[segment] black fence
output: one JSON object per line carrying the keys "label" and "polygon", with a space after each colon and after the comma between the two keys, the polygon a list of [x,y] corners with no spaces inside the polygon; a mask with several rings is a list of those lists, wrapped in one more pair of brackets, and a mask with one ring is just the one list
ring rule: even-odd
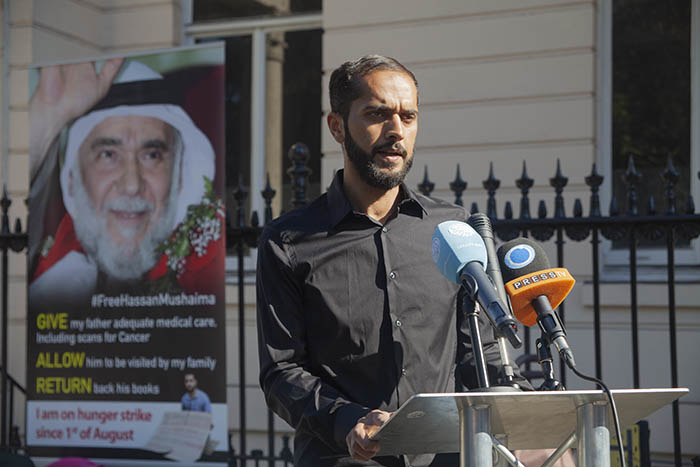
{"label": "black fence", "polygon": [[[531,213],[529,193],[535,181],[528,176],[525,163],[520,177],[514,183],[520,191],[518,217],[509,201],[505,203],[502,218],[496,211],[496,195],[501,183],[494,175],[492,166],[482,185],[487,195],[485,212],[491,218],[497,236],[504,241],[523,235],[542,241],[553,240],[556,246],[556,266],[565,267],[564,244],[567,239],[577,242],[589,241],[591,245],[595,371],[598,378],[602,377],[600,279],[600,245],[603,238],[626,246],[630,254],[629,275],[633,381],[635,389],[640,387],[637,256],[640,240],[650,240],[664,243],[666,253],[666,281],[668,292],[668,313],[670,350],[671,387],[678,387],[677,328],[676,322],[675,253],[677,243],[686,244],[700,234],[700,214],[696,214],[693,198],[676,200],[676,185],[680,177],[670,160],[662,175],[665,186],[665,199],[660,213],[655,199],[638,200],[637,188],[642,181],[631,157],[624,179],[626,184],[626,200],[611,199],[607,215],[602,214],[599,191],[604,179],[593,164],[591,173],[583,179],[590,190],[589,211],[585,216],[581,199],[575,199],[572,216],[565,213],[564,190],[568,183],[559,166],[549,183],[553,190],[553,214],[549,217],[546,203],[540,200],[535,217]],[[257,213],[247,214],[245,208],[250,195],[241,183],[234,194],[235,206],[229,206],[227,233],[227,249],[238,256],[238,366],[240,386],[238,452],[230,445],[229,465],[292,465],[292,454],[289,438],[284,438],[281,446],[276,446],[273,414],[268,411],[267,434],[267,452],[247,449],[246,352],[244,282],[244,258],[248,249],[256,246],[264,224],[274,218],[271,206],[276,193],[269,184],[260,194],[266,200],[262,221]],[[0,204],[2,214],[0,241],[2,252],[2,284],[1,349],[2,383],[0,443],[3,450],[22,448],[14,413],[15,394],[24,389],[7,373],[8,255],[10,251],[21,252],[27,247],[27,236],[17,219],[14,231],[10,230],[8,211],[11,203],[5,192]],[[293,165],[288,171],[292,184],[291,208],[304,205],[307,201],[309,152],[304,144],[296,144],[288,151]],[[681,466],[681,442],[679,406],[677,401],[673,405],[674,465]],[[457,167],[455,179],[448,185],[454,196],[451,201],[461,205],[467,185]],[[436,186],[430,180],[426,166],[423,180],[417,187],[423,194],[430,195]],[[524,356],[521,360],[528,361],[532,351],[529,337],[526,333]],[[566,384],[566,369],[562,364],[559,377]],[[565,321],[565,307],[562,303],[559,309],[560,317]],[[471,212],[480,211],[478,205],[472,203]],[[618,207],[624,203],[624,211]]]}
{"label": "black fence", "polygon": [[15,394],[19,393],[25,396],[22,401],[26,401],[26,391],[8,372],[8,318],[9,314],[8,299],[8,286],[9,280],[8,276],[9,252],[13,251],[17,253],[22,252],[27,246],[28,235],[22,231],[21,221],[17,219],[15,223],[14,231],[10,231],[9,210],[12,203],[7,194],[7,190],[3,188],[3,196],[0,200],[0,207],[2,214],[0,221],[0,247],[2,251],[1,282],[2,291],[0,311],[0,363],[1,367],[0,376],[0,449],[15,452],[22,448],[23,444],[20,438],[18,426],[15,419]]}
{"label": "black fence", "polygon": [[[502,218],[496,210],[496,194],[502,182],[494,176],[493,165],[482,184],[487,196],[485,213],[490,217],[498,238],[506,241],[522,235],[541,241],[553,241],[556,246],[556,262],[558,267],[565,267],[564,244],[567,239],[577,242],[589,241],[591,246],[593,305],[593,320],[596,378],[602,378],[600,275],[600,246],[603,238],[627,247],[630,255],[629,274],[633,385],[640,388],[638,277],[637,251],[640,240],[661,242],[666,252],[666,281],[668,292],[669,347],[671,375],[670,387],[678,387],[675,258],[676,244],[686,244],[700,235],[700,214],[696,214],[693,198],[676,199],[676,186],[680,177],[669,156],[667,167],[661,174],[665,195],[660,212],[654,197],[644,200],[638,199],[638,186],[643,182],[630,155],[627,170],[623,178],[626,186],[626,200],[619,200],[612,196],[607,215],[603,215],[599,192],[605,177],[598,173],[595,164],[584,180],[590,191],[589,211],[586,216],[581,199],[574,200],[572,216],[565,213],[564,192],[569,180],[562,172],[559,162],[549,184],[553,190],[553,214],[548,218],[547,202],[540,200],[535,217],[531,213],[529,193],[535,182],[528,175],[525,162],[515,185],[520,191],[519,212],[516,218],[511,201],[505,203]],[[235,194],[236,206],[230,206],[231,218],[236,221],[226,229],[229,248],[235,245],[238,256],[239,379],[241,387],[239,404],[240,416],[239,451],[246,454],[247,426],[246,422],[245,365],[244,276],[243,257],[246,250],[256,246],[263,225],[273,218],[271,205],[276,193],[269,184],[260,194],[266,201],[262,223],[255,211],[249,218],[244,209],[250,193],[240,184]],[[293,196],[289,208],[294,208],[308,203],[306,195],[309,153],[305,145],[299,143],[291,146],[288,155],[294,164],[288,171],[293,187]],[[268,412],[268,452],[264,455],[258,451],[247,455],[231,451],[230,465],[249,465],[253,458],[256,464],[266,462],[271,466],[290,463],[290,452],[287,439],[278,453],[275,443],[273,415]],[[673,405],[674,464],[682,465],[679,404],[676,400]],[[453,196],[451,201],[462,206],[467,184],[462,178],[458,164],[455,179],[448,184]],[[526,327],[524,353],[518,360],[527,365],[533,361],[529,332]],[[430,179],[426,165],[423,181],[417,187],[420,192],[429,196],[436,186]],[[566,368],[562,361],[558,377],[566,385]],[[565,322],[565,303],[559,306],[560,318]],[[528,368],[523,373],[536,377],[541,373]],[[472,213],[481,211],[475,202],[469,209]]]}

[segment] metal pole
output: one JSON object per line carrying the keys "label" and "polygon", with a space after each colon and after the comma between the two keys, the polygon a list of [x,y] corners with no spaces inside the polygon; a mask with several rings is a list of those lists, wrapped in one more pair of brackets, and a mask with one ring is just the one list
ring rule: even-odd
{"label": "metal pole", "polygon": [[237,202],[237,215],[236,226],[239,233],[236,246],[237,250],[238,302],[239,376],[239,414],[240,444],[239,448],[240,456],[240,465],[244,467],[246,464],[246,431],[247,427],[246,422],[246,367],[245,322],[245,307],[244,296],[245,280],[244,282],[245,273],[244,269],[245,237],[246,218],[245,211],[245,201],[248,195],[243,183],[241,174],[239,174],[239,186],[234,195]]}
{"label": "metal pole", "polygon": [[552,454],[542,465],[541,467],[552,467],[557,460],[569,449],[575,446],[577,439],[575,430]]}
{"label": "metal pole", "polygon": [[[1,337],[2,341],[1,354],[2,375],[1,382],[1,396],[0,409],[1,413],[0,420],[1,424],[0,429],[0,448],[5,451],[8,447],[8,416],[7,405],[8,388],[7,353],[8,347],[7,343],[8,333],[7,329],[8,325],[8,247],[6,243],[2,245],[2,306],[1,329]],[[9,236],[9,219],[7,213],[9,206],[9,201],[5,192],[3,199],[2,208],[3,212],[1,230],[4,237]]]}
{"label": "metal pole", "polygon": [[274,421],[274,414],[272,410],[268,409],[268,450],[270,459],[269,462],[269,467],[274,467],[275,465],[274,456],[275,458],[275,444]]}
{"label": "metal pole", "polygon": [[478,315],[480,308],[479,303],[473,303],[471,299],[465,293],[463,303],[463,309],[473,304],[473,311],[467,313],[467,318],[470,330],[472,351],[479,387],[480,388],[488,388],[490,385],[483,349],[478,320]]}
{"label": "metal pole", "polygon": [[[560,225],[557,229],[557,237],[556,241],[557,251],[557,263],[558,267],[564,267],[564,241],[563,230]],[[562,385],[566,387],[566,376],[567,369],[566,362],[560,358],[560,380]],[[559,305],[558,310],[559,318],[563,327],[565,325],[565,301]]]}
{"label": "metal pole", "polygon": [[0,443],[0,449],[5,450],[8,445],[7,427],[8,423],[7,410],[8,379],[7,362],[7,342],[8,334],[7,330],[8,324],[8,254],[7,247],[4,246],[2,252],[2,331],[2,346],[1,350],[2,354],[2,382],[1,386],[2,400],[0,407],[1,414]]}
{"label": "metal pole", "polygon": [[596,377],[602,380],[602,356],[601,333],[600,292],[599,265],[599,233],[598,229],[595,225],[592,229],[592,240],[593,280],[593,293],[594,315],[594,339],[595,359]]}
{"label": "metal pole", "polygon": [[527,467],[521,463],[507,447],[507,436],[503,435],[493,435],[492,438],[493,446],[495,453],[499,454],[495,462],[494,467],[505,467],[506,464],[516,467]]}
{"label": "metal pole", "polygon": [[578,406],[577,411],[578,467],[610,467],[610,436],[608,416],[608,404],[603,400]]}
{"label": "metal pole", "polygon": [[[667,236],[667,261],[669,312],[670,363],[671,369],[671,387],[675,388],[678,387],[678,371],[677,348],[676,321],[675,288],[675,261],[674,250],[675,246],[674,229],[671,225],[668,231]],[[681,453],[681,437],[679,416],[679,405],[678,400],[674,400],[672,404],[672,413],[674,441],[674,460],[676,466],[680,466],[682,462]]]}
{"label": "metal pole", "polygon": [[459,407],[460,427],[460,467],[493,467],[493,453],[492,455],[493,444],[490,431],[490,406],[486,405],[482,405],[471,407],[466,405],[458,400]]}
{"label": "metal pole", "polygon": [[630,259],[630,289],[631,311],[632,333],[632,346],[633,368],[633,373],[634,389],[640,388],[639,346],[639,331],[638,318],[637,295],[637,262],[636,253],[637,249],[636,232],[635,226],[630,229],[629,247]]}
{"label": "metal pole", "polygon": [[[245,341],[245,317],[244,294],[245,283],[244,282],[244,239],[242,235],[238,242],[237,248],[238,262],[238,298],[239,312],[238,316],[239,336],[239,389],[240,393],[239,398],[240,404],[239,408],[240,430],[240,442],[239,451],[241,455],[241,466],[245,466],[247,453],[246,448],[246,396]],[[239,228],[244,227],[239,224]]]}

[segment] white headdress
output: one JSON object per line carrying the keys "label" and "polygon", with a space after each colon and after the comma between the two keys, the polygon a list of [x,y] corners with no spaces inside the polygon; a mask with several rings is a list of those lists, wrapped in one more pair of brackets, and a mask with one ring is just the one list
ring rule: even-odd
{"label": "white headdress", "polygon": [[[61,170],[60,179],[64,204],[71,217],[76,218],[75,203],[69,191],[70,172],[78,168],[78,151],[80,146],[94,127],[109,117],[122,116],[143,116],[156,118],[170,125],[179,131],[183,148],[181,171],[182,186],[175,200],[177,206],[174,227],[184,219],[189,205],[200,203],[205,192],[203,176],[213,180],[215,172],[215,156],[214,151],[208,139],[180,106],[172,104],[144,104],[140,105],[123,105],[92,111],[76,120],[69,130],[64,164]],[[162,79],[162,76],[140,62],[128,61],[116,83],[122,83],[146,80]]]}

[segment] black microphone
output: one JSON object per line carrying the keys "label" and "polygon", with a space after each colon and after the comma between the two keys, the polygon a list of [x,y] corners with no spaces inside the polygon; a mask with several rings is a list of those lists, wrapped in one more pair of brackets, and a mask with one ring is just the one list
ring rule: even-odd
{"label": "black microphone", "polygon": [[491,279],[503,303],[507,304],[508,301],[496,251],[492,225],[488,216],[482,213],[475,213],[470,215],[467,222],[483,239],[487,254],[487,258],[486,273]]}
{"label": "black microphone", "polygon": [[454,283],[461,284],[471,299],[479,303],[494,327],[501,331],[514,347],[520,347],[522,343],[516,334],[517,328],[513,319],[498,295],[490,279],[484,271],[487,263],[487,255],[483,240],[479,234],[465,222],[457,221],[444,221],[437,226],[433,235],[431,244],[433,258],[438,268],[443,275]]}
{"label": "black microphone", "polygon": [[[482,238],[487,252],[487,258],[486,273],[490,278],[495,287],[502,302],[508,307],[509,303],[505,289],[496,251],[493,230],[491,222],[488,216],[478,212],[470,215],[467,222]],[[504,337],[500,332],[496,332],[498,347],[501,358],[503,376],[508,384],[511,384],[514,378],[514,371],[505,341]],[[511,310],[506,309],[507,313]]]}
{"label": "black microphone", "polygon": [[515,316],[519,321],[528,326],[537,323],[549,342],[555,345],[561,357],[571,369],[575,367],[573,354],[566,338],[566,332],[558,316],[553,309],[557,307],[571,290],[575,281],[565,268],[551,268],[546,254],[540,245],[526,238],[518,238],[503,244],[498,251],[498,257],[502,272],[506,291],[509,295]]}

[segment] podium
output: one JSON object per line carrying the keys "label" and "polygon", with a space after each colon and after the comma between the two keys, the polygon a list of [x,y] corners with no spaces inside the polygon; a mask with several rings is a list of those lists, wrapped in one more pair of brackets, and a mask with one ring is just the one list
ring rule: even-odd
{"label": "podium", "polygon": [[[461,467],[491,467],[493,463],[494,438],[511,450],[524,449],[564,448],[573,445],[573,439],[577,441],[579,467],[590,466],[605,467],[610,465],[610,426],[612,418],[609,402],[602,390],[583,390],[577,391],[533,392],[474,392],[464,393],[418,394],[407,400],[371,438],[381,441],[381,455],[459,452]],[[666,389],[630,389],[612,390],[622,430],[689,392],[687,388]]]}

